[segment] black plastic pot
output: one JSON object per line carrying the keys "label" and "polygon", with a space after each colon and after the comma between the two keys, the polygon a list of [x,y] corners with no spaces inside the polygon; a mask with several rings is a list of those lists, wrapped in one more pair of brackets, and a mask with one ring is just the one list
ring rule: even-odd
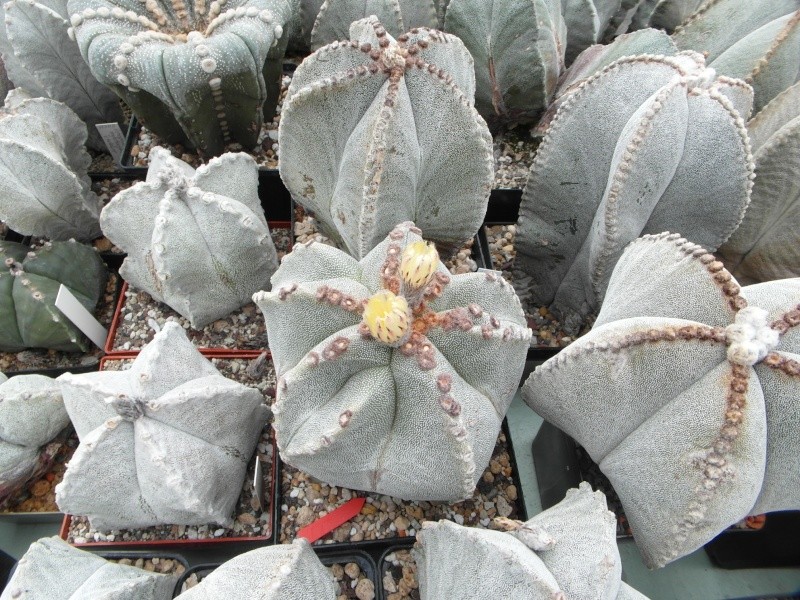
{"label": "black plastic pot", "polygon": [[766,514],[766,521],[761,529],[752,529],[729,528],[705,545],[706,552],[711,560],[716,566],[727,569],[775,567],[800,567],[800,511],[784,511]]}

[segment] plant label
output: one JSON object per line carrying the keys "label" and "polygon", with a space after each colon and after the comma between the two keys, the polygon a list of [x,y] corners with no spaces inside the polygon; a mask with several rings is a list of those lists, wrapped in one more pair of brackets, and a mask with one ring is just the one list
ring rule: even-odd
{"label": "plant label", "polygon": [[107,330],[97,321],[94,317],[75,297],[68,288],[61,284],[56,297],[55,306],[74,324],[96,345],[102,349],[108,334]]}
{"label": "plant label", "polygon": [[118,123],[114,122],[97,124],[96,127],[102,138],[110,154],[118,166],[122,166],[121,161],[125,145],[125,137]]}

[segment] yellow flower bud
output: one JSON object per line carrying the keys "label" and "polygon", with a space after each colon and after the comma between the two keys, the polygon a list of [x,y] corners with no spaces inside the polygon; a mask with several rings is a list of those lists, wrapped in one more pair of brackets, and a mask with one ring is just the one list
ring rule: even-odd
{"label": "yellow flower bud", "polygon": [[388,344],[397,344],[405,338],[410,328],[410,312],[406,299],[387,290],[382,290],[369,299],[364,309],[363,316],[363,321],[367,326],[372,336],[381,341]]}
{"label": "yellow flower bud", "polygon": [[437,250],[432,244],[422,241],[418,241],[410,244],[405,248],[402,254],[401,265],[401,276],[404,282],[413,289],[419,289],[425,286],[431,279],[437,270],[439,263],[439,256]]}

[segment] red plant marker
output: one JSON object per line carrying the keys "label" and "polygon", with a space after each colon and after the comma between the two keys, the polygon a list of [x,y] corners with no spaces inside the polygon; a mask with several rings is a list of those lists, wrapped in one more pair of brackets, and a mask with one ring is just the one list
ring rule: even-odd
{"label": "red plant marker", "polygon": [[366,500],[364,497],[361,497],[352,499],[325,516],[318,519],[307,526],[302,528],[298,531],[297,536],[307,539],[311,543],[313,543],[354,517],[360,512]]}

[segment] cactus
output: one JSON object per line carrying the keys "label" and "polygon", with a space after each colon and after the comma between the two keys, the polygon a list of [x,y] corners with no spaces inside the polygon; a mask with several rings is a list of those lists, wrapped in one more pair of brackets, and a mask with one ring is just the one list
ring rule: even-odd
{"label": "cactus", "polygon": [[754,2],[750,0],[712,0],[705,3],[696,13],[674,32],[673,38],[679,49],[707,53],[708,65],[722,75],[743,79],[753,86],[755,95],[754,106],[757,112],[782,91],[797,82],[800,75],[800,3],[796,0],[770,0],[766,2]]}
{"label": "cactus", "polygon": [[69,37],[68,32],[70,26],[66,0],[48,0],[42,3],[31,0],[11,0],[0,9],[3,19],[0,23],[0,50],[7,65],[10,77],[14,84],[38,96],[45,96],[65,104],[88,126],[88,145],[94,149],[105,150],[105,146],[95,126],[99,123],[114,122],[123,123],[123,116],[118,97],[107,88],[95,80],[81,56],[77,44]]}
{"label": "cactus", "polygon": [[475,107],[494,129],[497,125],[530,122],[536,119],[550,102],[563,66],[567,32],[561,13],[560,0],[507,0],[487,3],[483,0],[453,0],[448,8],[445,29],[460,38],[475,60],[476,68]]}
{"label": "cactus", "polygon": [[120,192],[101,212],[101,226],[106,236],[129,254],[119,271],[122,277],[157,300],[165,303],[191,321],[192,327],[200,328],[250,302],[252,294],[263,288],[278,265],[277,255],[258,197],[258,169],[252,157],[242,153],[228,153],[195,170],[159,146],[151,151],[147,180]]}
{"label": "cactus", "polygon": [[630,0],[561,0],[563,18],[566,24],[567,34],[567,44],[565,56],[567,66],[586,48],[601,41],[604,34],[615,16],[622,11],[624,7],[630,4]]}
{"label": "cactus", "polygon": [[720,247],[719,253],[727,269],[740,281],[747,284],[796,276],[800,276],[800,185],[797,174],[800,170],[800,82],[777,96],[747,124],[754,153],[756,178],[753,186],[751,203],[741,224],[728,241]]}
{"label": "cactus", "polygon": [[101,202],[91,190],[91,183],[86,173],[91,160],[84,147],[86,139],[86,127],[66,105],[46,98],[31,99],[18,89],[7,95],[5,107],[0,112],[0,153],[3,159],[0,165],[0,219],[20,234],[40,236],[56,240],[78,239],[86,242],[101,235],[98,220]]}
{"label": "cactus", "polygon": [[270,413],[259,391],[227,379],[192,346],[180,324],[168,321],[136,358],[129,370],[96,372],[78,375],[68,373],[59,377],[64,403],[81,442],[56,490],[56,503],[63,512],[88,516],[92,526],[99,530],[167,524],[193,525],[214,522],[229,527],[233,524],[231,516],[241,491],[247,465]]}
{"label": "cactus", "polygon": [[287,44],[283,32],[291,16],[292,4],[289,0],[156,0],[151,2],[114,4],[111,0],[70,0],[68,4],[72,26],[82,55],[96,78],[120,95],[147,127],[168,141],[192,145],[205,154],[219,155],[227,143],[236,142],[249,149],[256,145],[264,116],[271,118],[278,98],[280,82],[280,64]]}
{"label": "cactus", "polygon": [[627,17],[630,21],[630,30],[636,30],[651,27],[665,30],[670,33],[693,15],[708,0],[638,0],[635,6],[629,9]]}
{"label": "cactus", "polygon": [[351,24],[351,42],[334,43],[315,52],[297,69],[286,97],[280,125],[280,175],[295,200],[314,213],[324,233],[360,260],[401,221],[413,218],[428,238],[443,244],[459,244],[473,236],[483,221],[493,180],[492,141],[487,126],[473,106],[474,75],[472,58],[458,37],[432,30],[420,29],[393,39],[376,19],[370,18]]}
{"label": "cactus", "polygon": [[321,244],[297,245],[272,277],[273,291],[253,296],[264,315],[273,358],[279,377],[274,427],[281,456],[288,463],[328,483],[409,499],[460,500],[469,497],[490,459],[501,423],[520,378],[530,337],[519,303],[508,283],[488,272],[449,276],[432,247],[422,242],[419,228],[404,222],[359,262],[340,251]]}
{"label": "cactus", "polygon": [[681,53],[673,57],[647,55],[622,58],[587,80],[563,102],[539,147],[523,196],[518,225],[514,283],[523,302],[550,306],[570,332],[579,329],[586,316],[597,310],[612,270],[624,247],[639,235],[672,228],[714,250],[737,228],[749,201],[753,166],[744,119],[749,114],[752,91],[743,81],[715,77],[697,53]]}
{"label": "cactus", "polygon": [[699,548],[728,526],[751,514],[800,508],[800,438],[796,435],[800,422],[796,405],[800,382],[800,277],[741,287],[712,255],[674,233],[643,237],[630,245],[614,270],[605,300],[593,329],[536,370],[522,388],[523,399],[538,413],[578,441],[610,480],[620,498],[647,566],[660,567]]}
{"label": "cactus", "polygon": [[119,600],[166,600],[171,599],[176,577],[146,571],[135,567],[111,562],[93,553],[76,549],[56,536],[40,539],[32,544],[18,563],[4,591],[0,596],[0,600],[30,599],[65,600],[84,598],[99,598]]}
{"label": "cactus", "polygon": [[58,383],[42,375],[21,375],[8,379],[0,373],[0,507],[31,479],[42,473],[49,464],[52,453],[45,446],[59,434],[69,423],[69,418],[65,410]]}
{"label": "cactus", "polygon": [[500,531],[464,527],[448,521],[424,522],[414,549],[422,600],[435,600],[443,598],[476,599],[486,597],[486,590],[492,590],[492,597],[503,598],[593,600],[601,599],[633,600],[646,598],[621,581],[622,564],[616,541],[616,518],[607,508],[605,496],[600,492],[592,492],[588,483],[582,482],[579,488],[567,490],[566,499],[524,523],[503,518],[495,518],[493,526]]}
{"label": "cactus", "polygon": [[47,243],[37,251],[29,251],[29,247],[13,242],[0,241],[0,259],[5,266],[0,272],[0,350],[14,352],[28,348],[44,348],[67,351],[86,351],[91,347],[90,343],[81,333],[54,305],[60,284],[64,284],[88,311],[93,310],[105,287],[106,271],[102,261],[93,249],[73,241]]}
{"label": "cactus", "polygon": [[259,600],[336,600],[337,589],[330,571],[322,564],[306,539],[298,538],[291,543],[256,549],[242,554],[224,563],[207,576],[197,585],[176,597],[182,600],[215,600],[223,597],[229,600],[251,600],[254,589],[259,591]]}

